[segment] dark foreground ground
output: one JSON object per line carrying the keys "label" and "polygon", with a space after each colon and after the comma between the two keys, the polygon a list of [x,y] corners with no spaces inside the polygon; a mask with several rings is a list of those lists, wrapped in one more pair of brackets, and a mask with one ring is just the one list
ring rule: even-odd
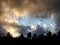
{"label": "dark foreground ground", "polygon": [[50,31],[49,33],[48,31],[47,36],[43,36],[41,33],[38,37],[36,37],[35,33],[33,37],[31,37],[31,33],[28,33],[27,36],[29,37],[25,38],[24,39],[23,34],[21,34],[21,36],[17,38],[12,38],[8,32],[7,37],[2,37],[4,38],[0,37],[0,45],[2,43],[3,44],[7,44],[5,43],[9,44],[8,43],[12,45],[13,43],[18,45],[19,44],[34,44],[32,43],[36,44],[34,43],[41,44],[46,44],[44,43],[49,44],[53,43],[56,44],[57,42],[57,45],[59,44],[60,45],[60,30],[58,34],[58,35],[53,34],[53,36]]}

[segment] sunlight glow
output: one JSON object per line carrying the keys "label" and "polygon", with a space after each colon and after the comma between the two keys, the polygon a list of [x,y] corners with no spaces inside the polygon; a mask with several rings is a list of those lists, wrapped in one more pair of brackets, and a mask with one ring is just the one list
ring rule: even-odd
{"label": "sunlight glow", "polygon": [[17,28],[9,27],[5,30],[7,30],[7,32],[9,32],[12,37],[15,38],[19,37],[20,35],[21,34],[17,32]]}
{"label": "sunlight glow", "polygon": [[47,29],[47,25],[45,24],[42,26],[46,29]]}
{"label": "sunlight glow", "polygon": [[31,29],[34,30],[36,30],[36,26],[32,25],[31,24]]}

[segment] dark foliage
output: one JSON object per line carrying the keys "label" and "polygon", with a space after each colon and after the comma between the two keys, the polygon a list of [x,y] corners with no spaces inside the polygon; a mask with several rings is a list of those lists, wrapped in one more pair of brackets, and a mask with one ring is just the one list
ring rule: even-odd
{"label": "dark foliage", "polygon": [[41,34],[37,37],[35,33],[32,38],[31,33],[30,31],[27,35],[27,38],[24,37],[22,33],[21,36],[17,38],[12,38],[10,34],[8,32],[7,37],[0,37],[0,40],[6,40],[4,39],[9,40],[7,39],[11,40],[15,39],[13,40],[22,40],[20,39],[24,40],[22,39],[27,40],[37,40],[35,39],[39,40],[37,39],[46,40],[44,39],[50,40],[48,39],[56,40],[54,39],[59,40],[60,40],[60,32],[59,30],[58,35],[54,34],[52,36],[51,32],[48,32],[46,36],[45,36]]}

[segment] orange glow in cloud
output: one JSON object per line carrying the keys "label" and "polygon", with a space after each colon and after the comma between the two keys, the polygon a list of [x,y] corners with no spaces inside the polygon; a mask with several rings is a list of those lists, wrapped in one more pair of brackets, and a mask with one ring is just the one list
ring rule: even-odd
{"label": "orange glow in cloud", "polygon": [[[27,11],[25,10],[22,11],[15,8],[10,8],[10,6],[7,4],[3,2],[2,2],[2,11],[3,11],[3,13],[2,16],[0,16],[1,19],[0,19],[0,21],[4,22],[4,25],[6,23],[7,25],[3,27],[7,27],[5,28],[7,32],[9,32],[11,36],[14,38],[16,38],[20,36],[20,33],[18,33],[18,28],[16,27],[15,29],[14,27],[10,26],[10,24],[16,24],[17,25],[18,24],[18,21],[16,19],[17,16],[18,18],[23,18],[26,15]],[[9,25],[9,26],[8,26]]]}
{"label": "orange glow in cloud", "polygon": [[10,33],[10,35],[14,38],[16,38],[20,36],[20,33],[17,32],[17,28],[15,28],[8,26],[10,27],[7,27],[6,31]]}
{"label": "orange glow in cloud", "polygon": [[5,21],[3,22],[14,23],[18,23],[16,19],[16,17],[21,18],[25,17],[27,13],[27,10],[23,9],[25,10],[19,10],[16,8],[10,8],[10,6],[4,2],[2,2],[2,9],[3,13],[1,17],[0,15],[1,18],[0,21],[1,19]]}
{"label": "orange glow in cloud", "polygon": [[12,10],[14,14],[15,15],[21,18],[23,18],[27,13],[27,11],[25,10],[22,11],[21,9],[21,11],[17,9],[13,8],[15,9],[12,9]]}

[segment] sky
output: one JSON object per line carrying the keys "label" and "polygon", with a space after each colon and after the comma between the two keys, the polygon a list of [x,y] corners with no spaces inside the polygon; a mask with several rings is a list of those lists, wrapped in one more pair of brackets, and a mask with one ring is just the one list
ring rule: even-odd
{"label": "sky", "polygon": [[[46,31],[47,33],[47,29],[53,33],[51,34],[58,32],[60,30],[59,26],[60,28],[60,0],[0,0],[0,35],[3,36],[7,36],[5,35],[9,32],[12,36],[13,37],[18,37],[21,33],[25,33],[24,34],[29,32],[29,31],[33,33],[39,31],[38,29],[37,31],[37,26],[39,25],[41,25],[39,26],[44,28],[44,33]],[[26,28],[29,27],[30,26],[30,28]],[[17,34],[18,35],[15,34],[16,32]],[[40,31],[39,33],[41,33]]]}

